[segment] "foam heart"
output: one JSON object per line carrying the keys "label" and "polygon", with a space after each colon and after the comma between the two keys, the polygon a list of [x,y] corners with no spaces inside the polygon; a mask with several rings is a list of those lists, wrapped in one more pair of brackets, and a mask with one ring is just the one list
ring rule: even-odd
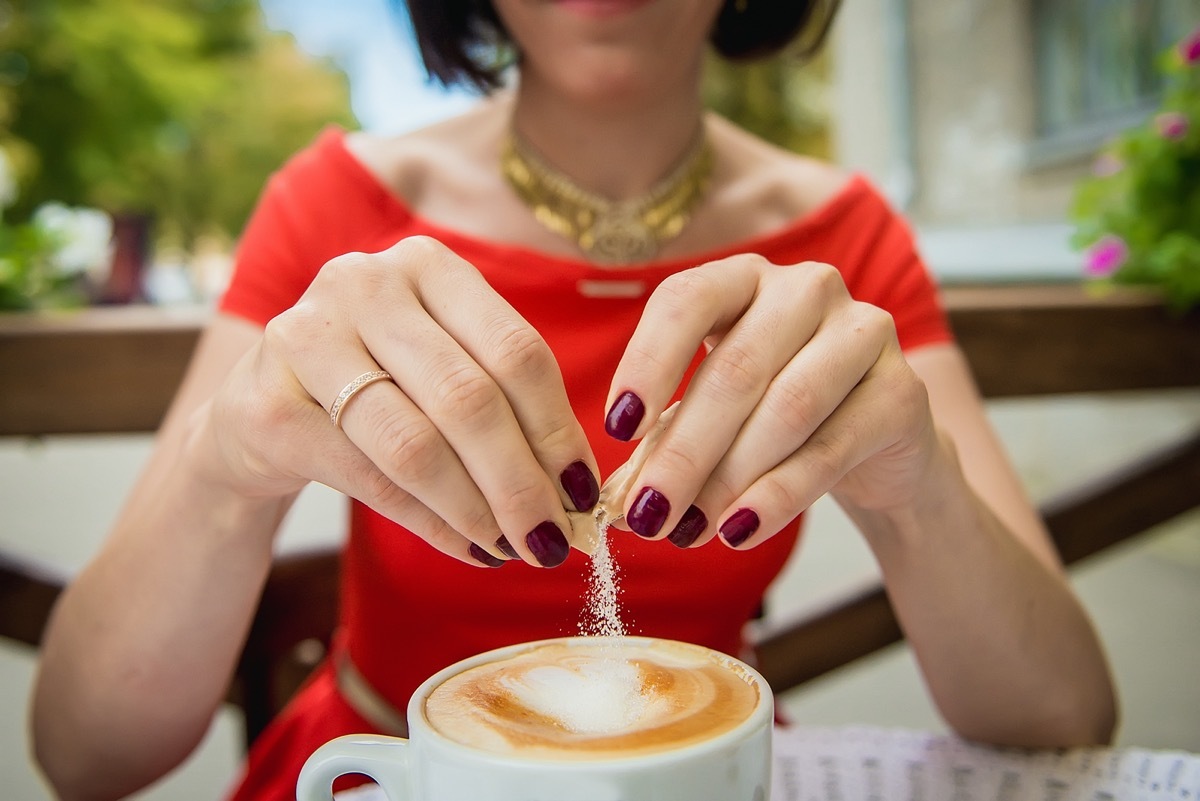
{"label": "foam heart", "polygon": [[518,675],[505,676],[502,685],[526,708],[559,722],[564,729],[575,733],[593,735],[623,732],[636,728],[639,721],[654,713],[661,700],[644,696],[641,672],[636,665],[621,660],[581,659],[554,666],[537,666]]}

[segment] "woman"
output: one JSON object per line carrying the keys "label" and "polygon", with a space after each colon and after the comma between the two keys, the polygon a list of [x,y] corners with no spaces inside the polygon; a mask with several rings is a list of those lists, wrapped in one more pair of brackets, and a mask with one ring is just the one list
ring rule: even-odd
{"label": "woman", "polygon": [[574,632],[589,562],[568,546],[568,512],[592,509],[599,486],[677,396],[683,402],[638,475],[624,507],[629,533],[613,537],[626,617],[638,633],[689,640],[737,653],[743,627],[795,544],[799,513],[830,492],[869,542],[940,711],[963,736],[995,743],[1063,746],[1107,741],[1116,718],[1112,687],[1100,646],[1059,565],[1047,535],[998,445],[906,229],[866,181],[771,147],[702,109],[698,88],[708,40],[732,56],[769,52],[800,35],[819,42],[833,13],[824,3],[700,0],[497,0],[493,3],[413,1],[411,10],[428,68],[444,80],[495,86],[498,74],[480,57],[479,41],[512,41],[520,63],[520,82],[462,117],[396,139],[329,131],[274,176],[242,241],[235,280],[203,338],[147,466],[105,547],[64,596],[48,635],[33,710],[38,757],[63,797],[116,797],[148,783],[178,763],[198,743],[223,695],[271,559],[273,534],[294,496],[310,480],[355,497],[345,563],[342,631],[333,657],[255,746],[236,798],[289,798],[300,763],[318,745],[339,734],[384,727],[423,678],[456,659],[506,643]]}

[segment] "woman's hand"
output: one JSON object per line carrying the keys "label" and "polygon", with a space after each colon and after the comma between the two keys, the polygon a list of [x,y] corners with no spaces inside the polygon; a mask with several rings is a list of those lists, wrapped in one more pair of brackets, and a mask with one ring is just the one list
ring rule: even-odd
{"label": "woman's hand", "polygon": [[900,507],[914,499],[937,443],[925,387],[902,356],[891,317],[879,308],[851,299],[837,270],[819,262],[780,267],[751,254],[710,263],[668,278],[655,291],[618,368],[610,392],[607,430],[621,440],[642,436],[669,402],[702,341],[710,350],[690,382],[673,422],[649,455],[625,502],[626,525],[642,537],[666,537],[680,547],[702,544],[718,534],[731,547],[750,547],[770,536],[828,491],[854,507],[879,511]]}
{"label": "woman's hand", "polygon": [[[469,564],[499,566],[505,558],[521,558],[534,565],[557,566],[568,556],[566,508],[585,510],[597,501],[595,458],[569,403],[555,359],[540,335],[489,287],[477,271],[435,240],[416,236],[378,254],[348,254],[327,263],[295,306],[270,322],[259,344],[241,361],[214,400],[203,409],[190,442],[206,477],[250,496],[286,496],[313,479],[350,495],[418,534],[436,548]],[[337,427],[327,412],[341,391],[359,375],[382,370],[392,378],[368,384],[346,401]]]}

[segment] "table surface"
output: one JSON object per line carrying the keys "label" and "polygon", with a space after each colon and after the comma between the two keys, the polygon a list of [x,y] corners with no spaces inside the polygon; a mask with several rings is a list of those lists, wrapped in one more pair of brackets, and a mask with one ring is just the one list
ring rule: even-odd
{"label": "table surface", "polygon": [[[993,801],[1197,801],[1200,797],[1200,755],[1179,751],[1154,751],[1137,748],[1091,748],[1056,751],[1027,751],[976,746],[953,736],[911,730],[864,727],[793,727],[776,729],[771,801]],[[337,794],[337,801],[391,801],[380,788],[370,785]]]}

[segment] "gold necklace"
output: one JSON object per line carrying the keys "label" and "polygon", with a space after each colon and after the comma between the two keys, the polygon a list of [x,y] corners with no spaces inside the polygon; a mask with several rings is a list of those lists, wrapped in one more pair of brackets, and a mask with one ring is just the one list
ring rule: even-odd
{"label": "gold necklace", "polygon": [[644,262],[653,259],[662,244],[679,234],[706,192],[713,165],[712,152],[702,126],[692,146],[672,171],[643,196],[621,201],[613,201],[582,188],[566,175],[552,167],[513,130],[503,144],[501,166],[504,177],[540,223],[552,231],[573,241],[595,261],[613,264]]}

